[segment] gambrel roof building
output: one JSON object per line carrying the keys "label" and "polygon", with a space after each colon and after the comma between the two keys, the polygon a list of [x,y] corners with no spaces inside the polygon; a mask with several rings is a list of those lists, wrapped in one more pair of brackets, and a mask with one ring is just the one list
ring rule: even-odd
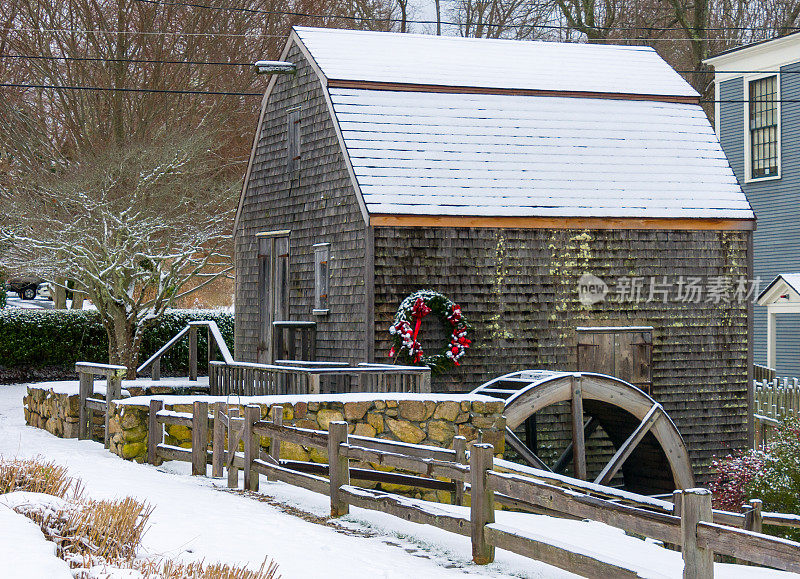
{"label": "gambrel roof building", "polygon": [[[702,471],[713,454],[745,445],[748,401],[748,304],[734,300],[685,300],[679,280],[748,277],[753,214],[692,88],[650,48],[472,39],[295,27],[281,58],[296,65],[295,75],[272,77],[267,88],[236,221],[236,357],[243,360],[272,362],[272,321],[316,320],[318,357],[322,360],[387,362],[388,327],[401,300],[419,288],[437,289],[459,304],[475,329],[473,345],[457,372],[434,378],[434,388],[458,390],[471,388],[496,375],[524,368],[606,371],[648,388],[675,419]],[[579,279],[589,273],[606,283],[609,295],[590,303],[579,298]],[[424,346],[438,350],[445,335],[430,322]],[[659,280],[660,293],[653,299],[652,280]]]}

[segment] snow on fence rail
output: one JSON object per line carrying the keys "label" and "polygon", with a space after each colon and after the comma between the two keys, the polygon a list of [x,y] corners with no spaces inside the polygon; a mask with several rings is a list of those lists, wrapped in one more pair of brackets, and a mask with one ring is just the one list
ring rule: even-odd
{"label": "snow on fence rail", "polygon": [[[636,571],[574,546],[563,546],[494,522],[494,502],[524,510],[593,520],[682,547],[686,577],[712,578],[714,553],[788,571],[800,572],[800,543],[761,534],[762,524],[800,526],[800,517],[776,513],[762,513],[760,501],[753,501],[740,513],[712,510],[710,490],[701,489],[676,490],[671,503],[524,467],[511,473],[505,460],[496,465],[491,444],[474,444],[467,460],[465,439],[456,437],[453,450],[350,435],[347,422],[331,422],[327,432],[282,425],[283,407],[278,405],[271,407],[271,420],[263,420],[258,405],[245,406],[241,417],[223,402],[215,403],[213,416],[206,402],[195,401],[192,413],[163,411],[163,402],[151,399],[148,459],[155,464],[162,460],[191,461],[193,474],[205,475],[208,462],[212,465],[212,476],[221,477],[228,468],[228,487],[238,487],[238,470],[243,470],[244,490],[258,491],[260,475],[329,496],[332,517],[347,515],[350,505],[380,511],[414,522],[429,525],[471,538],[474,561],[480,565],[494,561],[494,548],[502,548],[584,576],[637,577]],[[471,496],[468,518],[433,504],[425,504],[400,496],[351,484],[355,480],[369,480],[452,490],[459,505],[468,487]],[[328,465],[279,460],[281,442],[290,442],[328,452]],[[162,424],[179,424],[192,427],[192,450],[164,445]],[[351,459],[400,468],[412,475],[350,467]],[[259,436],[272,439],[268,454],[260,449]],[[208,431],[213,421],[212,452],[208,452]],[[241,440],[245,451],[237,452]]]}

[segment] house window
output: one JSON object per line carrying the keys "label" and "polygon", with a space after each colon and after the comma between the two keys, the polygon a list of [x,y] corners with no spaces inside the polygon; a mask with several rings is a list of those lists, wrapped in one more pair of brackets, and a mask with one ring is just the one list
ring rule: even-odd
{"label": "house window", "polygon": [[779,136],[778,77],[774,75],[753,80],[748,82],[750,159],[750,179],[758,179],[770,177],[777,177],[779,173]]}
{"label": "house window", "polygon": [[299,160],[301,156],[300,127],[300,107],[287,110],[287,169],[291,172],[299,169]]}
{"label": "house window", "polygon": [[313,245],[315,258],[315,304],[313,312],[316,315],[324,315],[328,313],[329,309],[328,293],[329,291],[329,269],[330,247],[330,243],[321,243]]}

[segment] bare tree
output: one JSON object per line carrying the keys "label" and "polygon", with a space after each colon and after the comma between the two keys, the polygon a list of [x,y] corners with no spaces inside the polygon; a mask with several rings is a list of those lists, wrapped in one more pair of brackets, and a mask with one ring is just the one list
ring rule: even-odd
{"label": "bare tree", "polygon": [[532,39],[544,37],[547,33],[540,25],[548,22],[550,18],[549,9],[545,2],[538,0],[460,0],[453,11],[452,16],[459,27],[460,34],[465,37],[488,38]]}
{"label": "bare tree", "polygon": [[55,272],[73,279],[76,290],[85,293],[97,307],[109,340],[109,361],[127,366],[129,378],[134,378],[144,328],[178,299],[229,271],[228,241],[236,188],[224,174],[223,166],[207,138],[164,133],[148,143],[128,143],[96,153],[82,153],[68,167],[48,175],[40,174],[20,187],[21,192],[5,204],[0,219],[0,242],[12,246],[5,258],[12,264],[25,263],[27,269],[54,280]]}

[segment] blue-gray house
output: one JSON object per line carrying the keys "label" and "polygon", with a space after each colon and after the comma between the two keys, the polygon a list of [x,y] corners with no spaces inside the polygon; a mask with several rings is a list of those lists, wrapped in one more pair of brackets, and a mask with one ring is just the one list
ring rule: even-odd
{"label": "blue-gray house", "polygon": [[[753,238],[754,271],[761,284],[755,295],[767,288],[778,275],[800,271],[800,34],[794,34],[730,50],[705,61],[715,68],[716,106],[716,130],[724,151],[756,215],[757,227]],[[774,363],[779,375],[800,376],[800,314],[782,312],[775,317],[776,345]],[[767,364],[767,307],[756,305],[754,315],[754,359],[756,363]]]}

